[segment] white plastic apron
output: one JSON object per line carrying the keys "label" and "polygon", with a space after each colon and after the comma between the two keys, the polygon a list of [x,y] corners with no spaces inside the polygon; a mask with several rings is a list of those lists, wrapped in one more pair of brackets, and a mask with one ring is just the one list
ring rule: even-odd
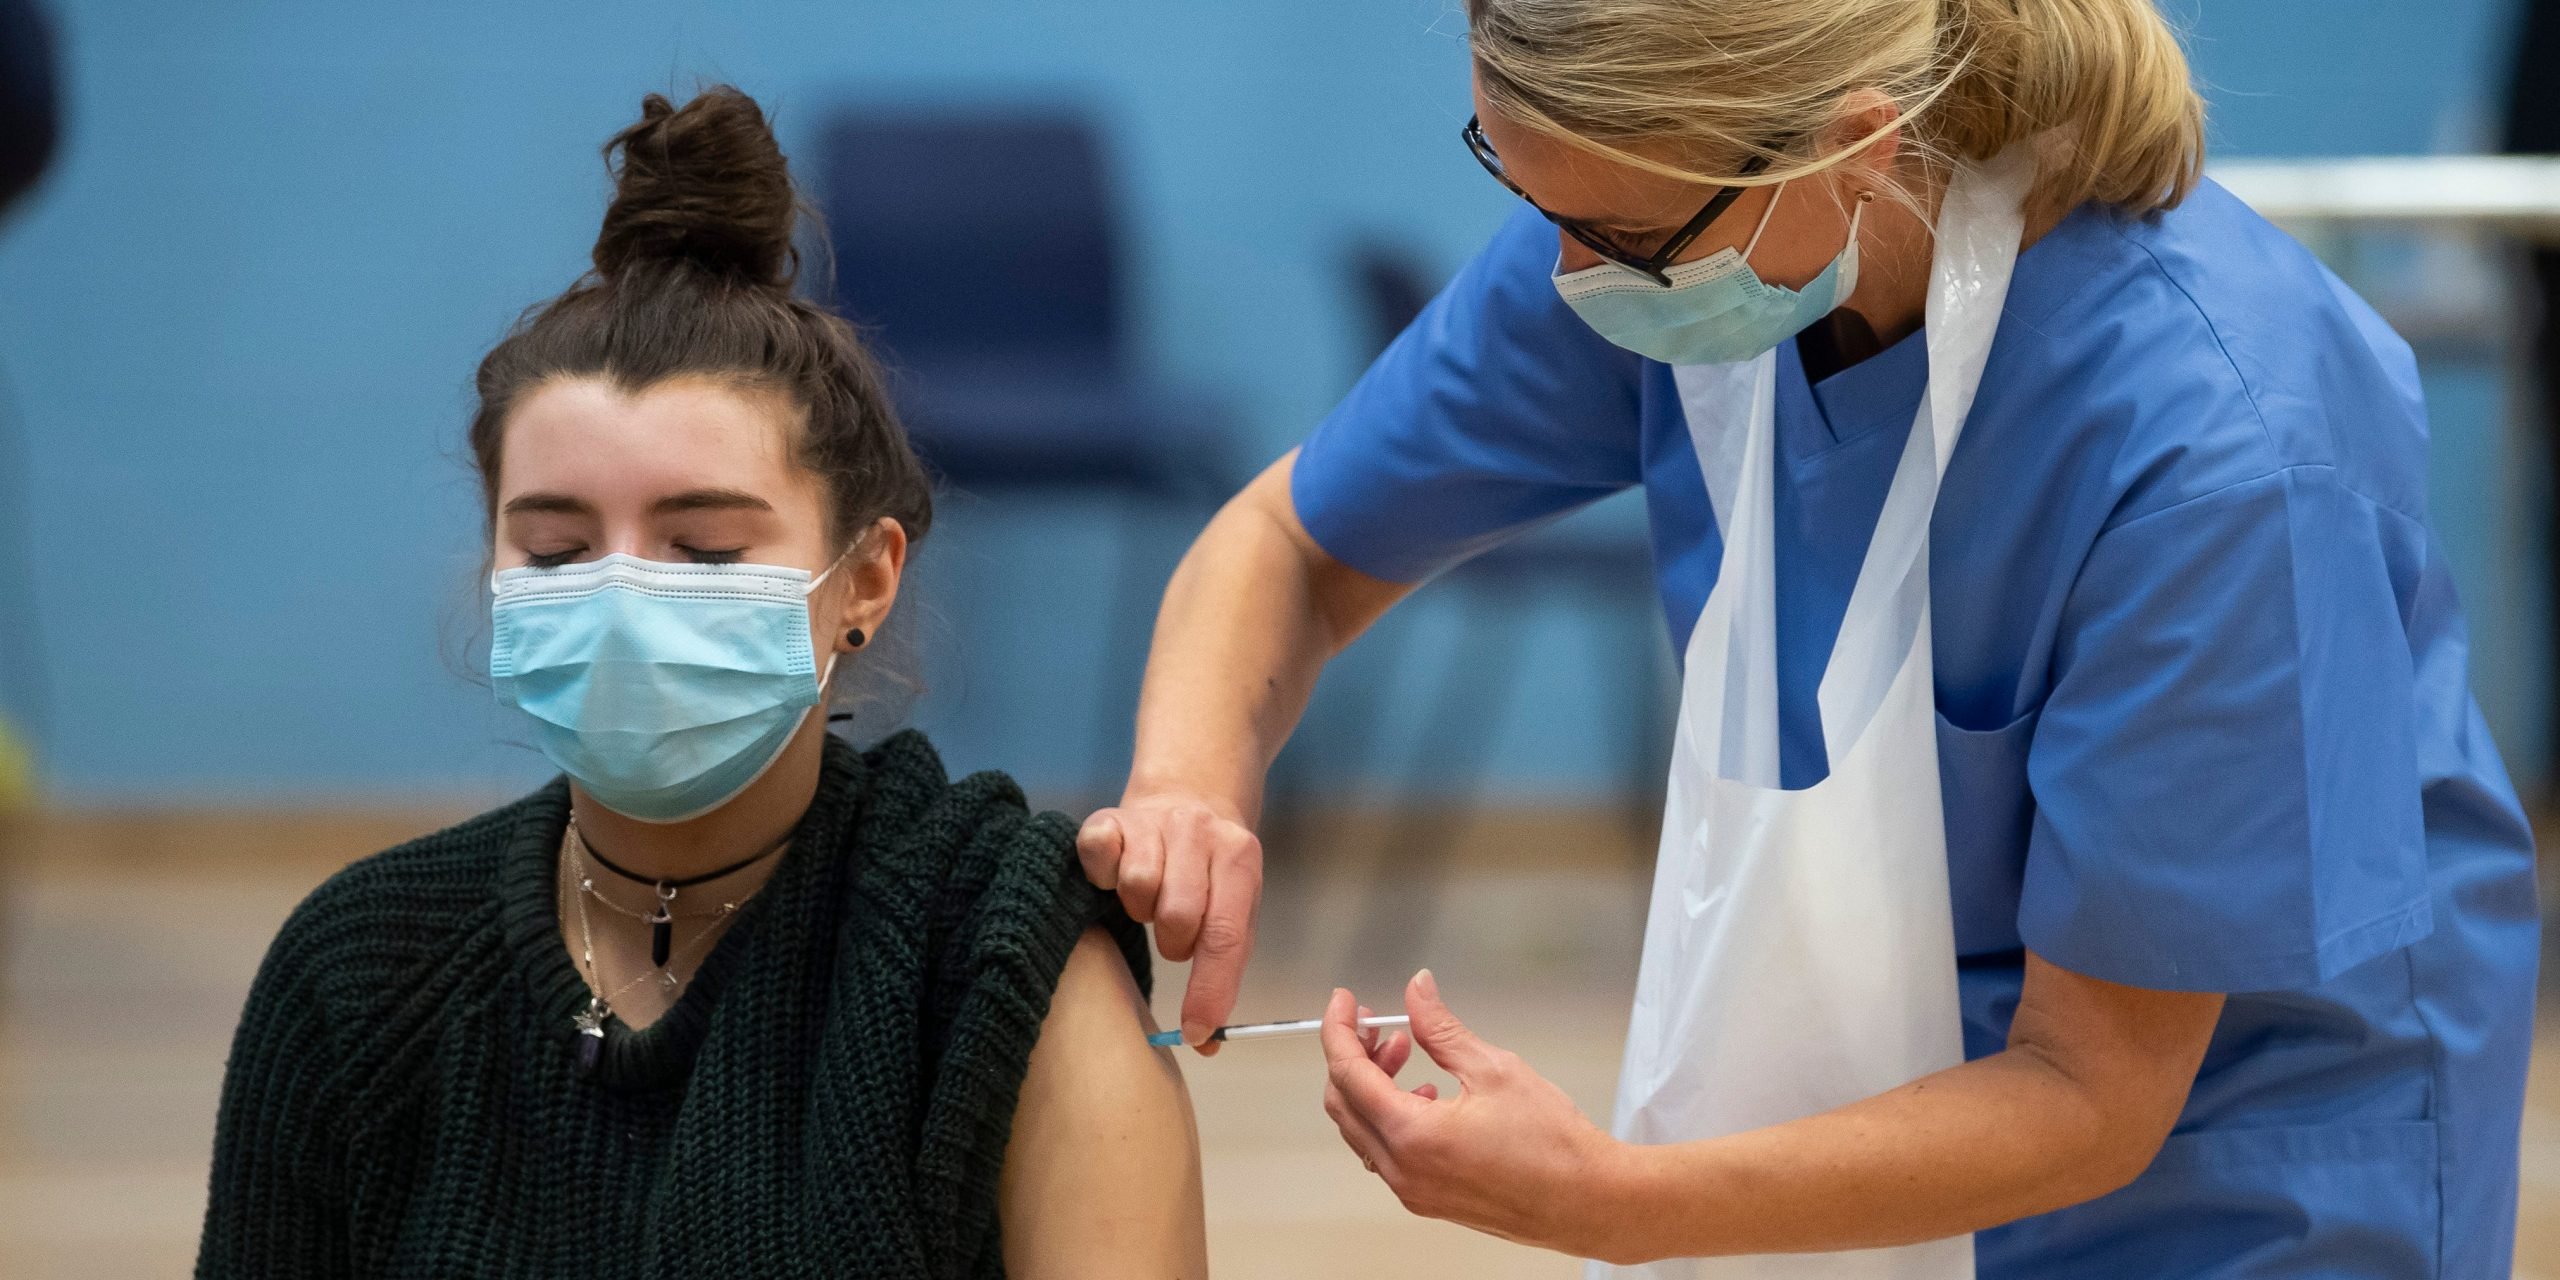
{"label": "white plastic apron", "polygon": [[[1614,1131],[1629,1142],[1668,1143],[1720,1136],[1818,1113],[1962,1062],[1961,1027],[1936,748],[1928,574],[1928,528],[1939,484],[1989,353],[2023,231],[2020,206],[2034,166],[2024,146],[1955,176],[1940,213],[1925,321],[1929,381],[1818,690],[1829,777],[1807,790],[1781,791],[1772,505],[1775,354],[1742,364],[1676,367],[1675,376],[1724,542],[1719,573],[1689,643],[1668,797]],[[1962,1236],[1922,1245],[1836,1254],[1674,1261],[1622,1269],[1591,1263],[1590,1278],[1821,1277],[1825,1280],[1952,1280],[1973,1275],[1972,1238]]]}

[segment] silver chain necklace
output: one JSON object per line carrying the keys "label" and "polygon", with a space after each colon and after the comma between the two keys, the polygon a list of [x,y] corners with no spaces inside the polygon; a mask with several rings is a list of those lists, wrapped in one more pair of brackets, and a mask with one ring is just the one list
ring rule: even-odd
{"label": "silver chain necklace", "polygon": [[573,821],[567,830],[564,850],[575,885],[576,912],[581,944],[581,959],[590,993],[587,1005],[572,1017],[579,1036],[578,1069],[582,1077],[592,1076],[601,1060],[605,1021],[612,1014],[613,1002],[654,977],[671,995],[682,983],[673,970],[679,965],[691,963],[721,931],[719,922],[736,913],[740,904],[728,900],[712,911],[686,913],[687,918],[711,919],[678,956],[668,957],[662,945],[652,953],[657,965],[606,994],[594,952],[591,921],[586,904],[589,897],[622,914],[667,930],[674,916],[668,909],[674,895],[661,888],[659,910],[647,914],[619,906],[596,891],[583,863],[588,853]]}

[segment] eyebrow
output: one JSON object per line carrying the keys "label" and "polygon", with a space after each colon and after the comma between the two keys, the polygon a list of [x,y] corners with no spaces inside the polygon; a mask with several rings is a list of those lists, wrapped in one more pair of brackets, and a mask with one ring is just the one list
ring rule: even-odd
{"label": "eyebrow", "polygon": [[[652,503],[652,513],[661,515],[710,510],[743,510],[772,512],[771,504],[756,495],[741,490],[725,488],[700,488],[669,495]],[[519,495],[505,503],[504,514],[549,514],[592,515],[596,509],[584,500],[565,493],[537,491]]]}
{"label": "eyebrow", "polygon": [[744,510],[770,512],[774,509],[767,501],[755,495],[741,490],[725,488],[704,488],[685,491],[665,497],[652,504],[653,514],[669,514],[706,510]]}

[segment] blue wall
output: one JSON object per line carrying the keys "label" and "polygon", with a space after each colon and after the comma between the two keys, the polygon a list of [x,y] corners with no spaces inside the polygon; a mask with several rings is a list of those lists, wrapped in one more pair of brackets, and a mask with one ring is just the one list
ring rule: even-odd
{"label": "blue wall", "polygon": [[[68,800],[146,802],[486,794],[545,772],[468,678],[479,532],[474,487],[458,451],[471,366],[518,309],[561,288],[580,268],[606,190],[594,147],[633,114],[639,93],[732,79],[775,108],[787,147],[848,101],[993,97],[1079,102],[1111,128],[1131,223],[1131,278],[1144,360],[1161,379],[1227,396],[1257,459],[1285,449],[1356,374],[1360,328],[1338,262],[1351,235],[1384,234],[1449,270],[1507,209],[1453,138],[1467,107],[1456,0],[1016,0],[1012,3],[473,4],[128,3],[58,3],[74,93],[67,163],[0,241],[0,363],[28,432],[48,778]],[[1093,512],[960,503],[930,549],[922,578],[924,721],[962,767],[1004,764],[1051,793],[1104,781],[1114,762],[1092,744],[1138,655],[1107,652],[1106,591],[1119,536],[1142,536],[1161,575],[1189,530]],[[2428,150],[2477,127],[2500,5],[2483,0],[2411,5],[2331,0],[2185,0],[2227,149],[2248,152]],[[1493,755],[1508,790],[1574,795],[1611,783],[1611,651],[1590,620],[1562,606],[1518,623],[1541,664]],[[1468,619],[1428,596],[1393,624],[1417,642],[1392,670],[1385,724],[1412,723],[1429,640]],[[1389,731],[1373,759],[1400,760],[1414,743]]]}

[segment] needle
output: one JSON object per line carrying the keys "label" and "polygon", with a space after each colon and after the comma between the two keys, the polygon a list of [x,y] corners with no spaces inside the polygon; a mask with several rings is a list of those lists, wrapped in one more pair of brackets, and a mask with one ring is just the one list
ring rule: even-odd
{"label": "needle", "polygon": [[[1313,1034],[1321,1028],[1323,1019],[1304,1020],[1235,1025],[1218,1028],[1210,1034],[1207,1041],[1247,1040]],[[1366,1016],[1358,1020],[1358,1026],[1364,1029],[1410,1026],[1409,1015]],[[1178,1046],[1182,1043],[1182,1033],[1177,1029],[1152,1034],[1148,1038],[1149,1044],[1160,1047]]]}

